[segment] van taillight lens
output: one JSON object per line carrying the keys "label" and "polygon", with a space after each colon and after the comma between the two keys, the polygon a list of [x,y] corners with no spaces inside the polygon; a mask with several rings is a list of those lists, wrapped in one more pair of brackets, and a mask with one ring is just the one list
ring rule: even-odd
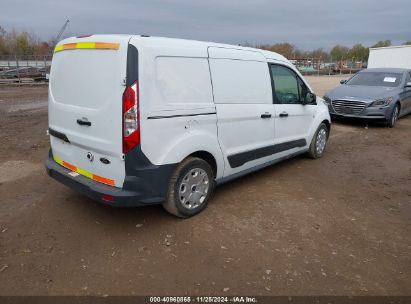
{"label": "van taillight lens", "polygon": [[134,148],[140,143],[139,115],[138,85],[138,82],[134,82],[131,86],[127,86],[123,94],[123,153],[127,153]]}

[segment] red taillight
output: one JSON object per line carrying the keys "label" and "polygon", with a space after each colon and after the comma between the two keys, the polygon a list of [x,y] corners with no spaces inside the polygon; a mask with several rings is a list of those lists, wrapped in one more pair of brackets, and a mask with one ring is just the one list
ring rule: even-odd
{"label": "red taillight", "polygon": [[114,201],[114,197],[109,195],[103,195],[102,198],[104,201],[112,202]]}
{"label": "red taillight", "polygon": [[138,87],[138,82],[134,82],[131,86],[127,86],[123,94],[123,153],[127,153],[134,148],[140,143],[139,113]]}

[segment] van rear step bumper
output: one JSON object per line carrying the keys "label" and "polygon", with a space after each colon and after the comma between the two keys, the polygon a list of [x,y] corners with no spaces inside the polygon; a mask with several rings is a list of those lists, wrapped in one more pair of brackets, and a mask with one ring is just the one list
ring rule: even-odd
{"label": "van rear step bumper", "polygon": [[[107,205],[119,207],[134,207],[152,204],[158,204],[164,201],[165,197],[165,193],[159,189],[167,187],[165,185],[147,185],[147,182],[139,182],[140,178],[135,176],[129,178],[133,181],[132,189],[119,188],[103,184],[83,176],[79,175],[74,177],[68,174],[72,171],[56,163],[51,153],[45,163],[46,170],[49,176],[70,188],[94,200]],[[124,185],[130,184],[127,180],[127,176]],[[157,193],[153,193],[157,189]],[[137,186],[135,182],[139,184]]]}

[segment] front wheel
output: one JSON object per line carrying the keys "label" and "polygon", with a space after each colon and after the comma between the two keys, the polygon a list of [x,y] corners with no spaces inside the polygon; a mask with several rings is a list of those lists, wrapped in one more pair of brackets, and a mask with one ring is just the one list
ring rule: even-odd
{"label": "front wheel", "polygon": [[390,117],[387,121],[387,125],[389,128],[393,128],[395,125],[397,121],[399,116],[400,108],[398,104],[396,104],[392,112]]}
{"label": "front wheel", "polygon": [[199,213],[206,208],[208,202],[214,190],[215,184],[213,171],[208,163],[200,158],[192,157],[188,157],[180,163],[174,172],[170,180],[166,201],[163,203],[163,207],[170,213],[179,217],[185,218],[190,217]]}
{"label": "front wheel", "polygon": [[322,157],[325,151],[326,146],[329,134],[329,130],[326,125],[325,123],[321,123],[316,132],[313,138],[308,152],[308,156],[314,159]]}

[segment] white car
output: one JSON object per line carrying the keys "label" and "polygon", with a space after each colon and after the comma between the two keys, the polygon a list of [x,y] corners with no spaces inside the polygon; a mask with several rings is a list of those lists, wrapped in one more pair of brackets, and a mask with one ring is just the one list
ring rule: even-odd
{"label": "white car", "polygon": [[137,206],[162,203],[166,210],[180,217],[188,217],[198,213],[206,207],[216,185],[302,153],[307,153],[313,158],[322,157],[330,131],[330,118],[327,106],[314,93],[294,66],[284,57],[276,53],[250,48],[205,42],[131,35],[94,35],[86,37],[73,37],[62,41],[56,46],[50,74],[49,95],[49,130],[51,146],[49,158],[46,162],[47,172],[51,177],[97,201],[114,206]]}

